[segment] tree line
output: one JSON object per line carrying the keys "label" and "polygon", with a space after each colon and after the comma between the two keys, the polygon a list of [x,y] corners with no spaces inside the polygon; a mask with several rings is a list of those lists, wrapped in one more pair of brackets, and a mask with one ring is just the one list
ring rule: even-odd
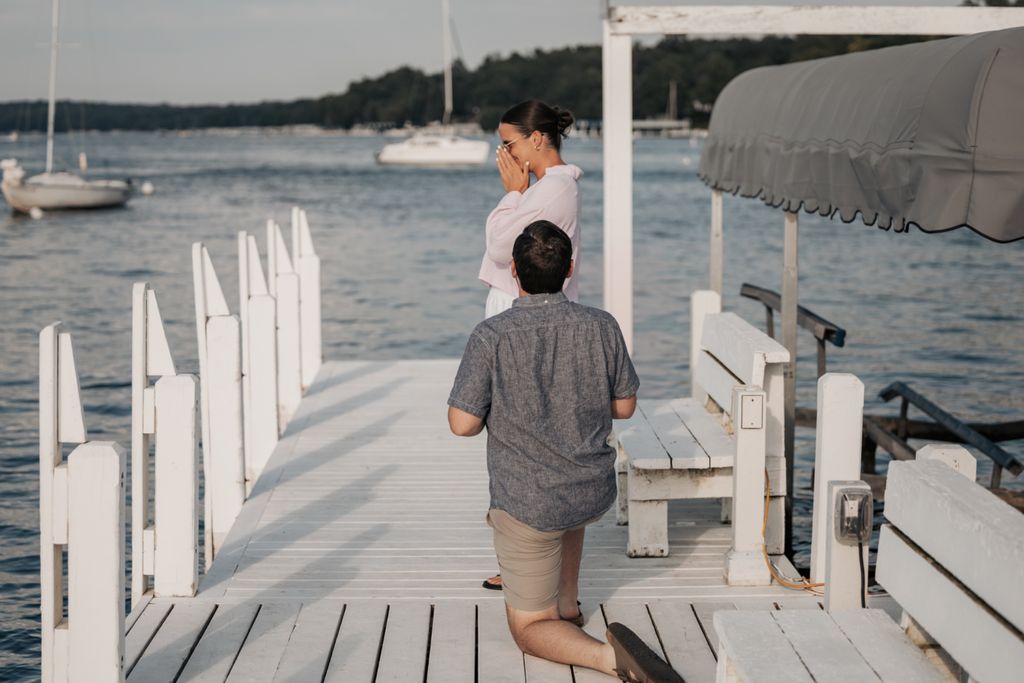
{"label": "tree line", "polygon": [[[83,101],[59,101],[55,118],[56,130],[170,130],[225,127],[310,125],[346,129],[356,126],[395,127],[409,123],[419,126],[441,118],[443,106],[442,75],[402,66],[385,74],[351,83],[345,92],[313,99],[220,105],[127,104]],[[670,82],[676,82],[676,111],[699,126],[706,123],[713,102],[723,87],[737,74],[752,68],[848,53],[928,39],[921,36],[804,36],[714,40],[667,37],[655,44],[634,46],[634,116],[639,119],[663,117],[669,108]],[[601,47],[579,46],[504,56],[490,55],[474,70],[457,61],[454,66],[454,122],[475,122],[489,130],[495,128],[503,111],[520,100],[535,98],[572,110],[577,119],[598,121],[601,117]],[[46,101],[0,102],[0,131],[46,131]]]}

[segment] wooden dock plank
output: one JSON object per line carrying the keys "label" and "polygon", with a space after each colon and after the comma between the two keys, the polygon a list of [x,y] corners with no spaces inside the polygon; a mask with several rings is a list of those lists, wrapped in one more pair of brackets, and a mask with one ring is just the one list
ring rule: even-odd
{"label": "wooden dock plank", "polygon": [[[718,651],[720,673],[733,674],[736,678],[725,678],[724,680],[756,681],[760,683],[812,683],[813,679],[772,616],[777,612],[765,611],[735,611],[721,610],[713,620],[721,640]],[[723,666],[723,653],[728,661],[728,667]]]}
{"label": "wooden dock plank", "polygon": [[175,605],[154,635],[144,653],[132,669],[127,680],[133,683],[171,683],[175,681],[216,608],[214,604],[199,602],[181,602]]}
{"label": "wooden dock plank", "polygon": [[344,606],[342,602],[325,600],[303,604],[296,620],[294,629],[284,651],[273,680],[298,683],[314,680],[318,681],[323,678],[340,623]]}
{"label": "wooden dock plank", "polygon": [[526,683],[523,655],[515,643],[508,628],[504,602],[490,601],[478,605],[478,680],[496,683]]}
{"label": "wooden dock plank", "polygon": [[440,602],[434,606],[427,676],[427,683],[474,683],[476,674],[474,663],[476,630],[476,604],[463,600],[462,602]]}
{"label": "wooden dock plank", "polygon": [[301,606],[299,602],[264,603],[255,620],[232,668],[227,679],[228,683],[258,683],[264,681],[272,681],[294,627]]}
{"label": "wooden dock plank", "polygon": [[233,605],[220,605],[210,621],[202,637],[192,653],[179,679],[179,683],[223,683],[226,679],[259,610],[259,604],[254,602]]}
{"label": "wooden dock plank", "polygon": [[704,633],[690,604],[682,601],[660,601],[649,603],[648,608],[669,662],[686,681],[710,681],[714,680],[716,662]]}
{"label": "wooden dock plank", "polygon": [[[585,602],[582,606],[585,623],[583,628],[584,632],[598,640],[606,643],[606,625],[601,605],[595,602]],[[574,666],[572,669],[575,683],[609,683],[609,677],[602,673],[584,667]]]}
{"label": "wooden dock plank", "polygon": [[373,683],[388,605],[382,601],[361,601],[347,604],[341,623],[325,679],[328,683]]}
{"label": "wooden dock plank", "polygon": [[604,603],[604,612],[606,619],[609,624],[616,622],[622,623],[633,631],[649,647],[661,657],[665,659],[665,654],[646,606],[643,602],[614,600]]}
{"label": "wooden dock plank", "polygon": [[715,612],[726,610],[736,610],[736,605],[731,602],[694,602],[692,606],[695,615],[710,645],[712,652],[716,658],[719,648],[719,641],[713,625],[713,617]]}
{"label": "wooden dock plank", "polygon": [[154,604],[150,602],[136,620],[126,636],[125,646],[124,667],[129,676],[132,670],[167,616],[172,608],[172,604],[163,602]]}
{"label": "wooden dock plank", "polygon": [[407,681],[422,681],[425,675],[427,662],[428,642],[431,620],[431,606],[427,603],[398,603],[390,605],[375,683],[403,683]]}

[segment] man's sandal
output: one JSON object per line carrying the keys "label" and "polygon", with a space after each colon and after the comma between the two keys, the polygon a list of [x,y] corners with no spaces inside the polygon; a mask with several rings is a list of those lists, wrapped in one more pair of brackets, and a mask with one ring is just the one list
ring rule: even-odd
{"label": "man's sandal", "polygon": [[577,605],[578,615],[575,617],[561,617],[561,620],[566,621],[575,625],[580,628],[583,628],[585,624],[585,619],[582,610],[580,601],[577,601]]}
{"label": "man's sandal", "polygon": [[493,576],[488,578],[483,581],[482,586],[483,588],[491,590],[503,590],[503,586],[500,574]]}
{"label": "man's sandal", "polygon": [[615,655],[615,672],[621,680],[630,683],[684,683],[683,678],[663,660],[632,631],[621,623],[611,623],[606,633],[608,643],[612,645]]}

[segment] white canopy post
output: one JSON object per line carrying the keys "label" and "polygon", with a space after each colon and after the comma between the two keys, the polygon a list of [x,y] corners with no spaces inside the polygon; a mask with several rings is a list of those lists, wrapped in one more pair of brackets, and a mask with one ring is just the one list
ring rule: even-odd
{"label": "white canopy post", "polygon": [[711,197],[709,266],[709,288],[718,293],[721,298],[723,294],[724,266],[723,206],[723,199],[721,190],[712,190]]}
{"label": "white canopy post", "polygon": [[632,40],[630,35],[613,34],[609,18],[603,21],[603,122],[602,126],[604,190],[604,306],[616,319],[621,329],[628,349],[633,351],[633,281],[632,194]]}
{"label": "white canopy post", "polygon": [[153,528],[150,514],[151,484],[149,475],[151,436],[154,432],[154,391],[148,378],[176,375],[154,290],[145,281],[133,284],[132,353],[132,410],[131,479],[132,502],[131,515],[131,603],[133,608],[151,587],[148,577],[153,574],[145,558],[152,557]]}
{"label": "white canopy post", "polygon": [[[785,211],[784,218],[784,260],[781,307],[783,344],[789,352],[791,358],[784,368],[784,452],[786,464],[786,492],[793,492],[795,424],[797,344],[798,272],[798,214]],[[792,557],[792,493],[786,496],[785,525],[785,534],[786,556]]]}

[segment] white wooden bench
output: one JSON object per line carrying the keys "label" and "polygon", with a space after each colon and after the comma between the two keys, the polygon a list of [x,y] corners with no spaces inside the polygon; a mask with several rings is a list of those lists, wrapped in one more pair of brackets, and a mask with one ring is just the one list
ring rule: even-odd
{"label": "white wooden bench", "polygon": [[[904,611],[902,628],[880,610],[846,609],[828,613],[821,611],[715,613],[714,624],[719,641],[717,681],[928,681],[963,680],[965,675],[976,681],[1021,681],[1024,675],[1024,515],[942,461],[920,460],[890,463],[886,492],[885,516],[888,521],[881,529],[876,577]],[[904,627],[918,636],[918,644],[908,637]]]}
{"label": "white wooden bench", "polygon": [[[691,337],[692,397],[640,402],[635,416],[617,427],[619,487],[618,515],[620,524],[629,523],[627,554],[631,556],[668,556],[667,500],[687,498],[733,498],[736,485],[746,492],[732,510],[734,530],[746,535],[747,546],[754,542],[759,556],[763,515],[764,469],[768,469],[772,497],[767,536],[769,553],[783,553],[785,477],[783,421],[783,368],[790,355],[783,346],[733,313],[721,313],[718,294],[703,291],[694,293]],[[734,479],[734,466],[738,461],[749,465],[750,475],[741,481]]]}

